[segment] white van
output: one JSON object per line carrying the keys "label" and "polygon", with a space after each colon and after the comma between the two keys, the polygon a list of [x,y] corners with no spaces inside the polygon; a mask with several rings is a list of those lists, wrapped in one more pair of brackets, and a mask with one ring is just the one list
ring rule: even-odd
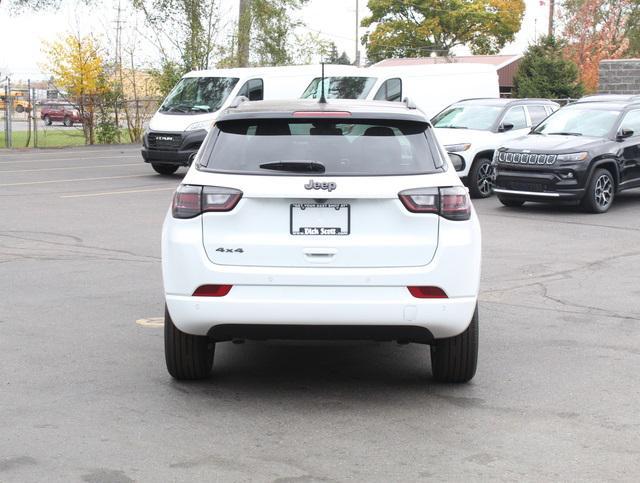
{"label": "white van", "polygon": [[[300,66],[222,69],[189,72],[178,83],[169,94],[151,120],[143,138],[142,156],[145,162],[150,163],[156,172],[167,175],[173,173],[181,166],[186,166],[191,163],[211,126],[221,111],[228,107],[239,96],[244,96],[251,100],[297,99],[314,77],[321,77],[321,65],[305,65]],[[354,66],[334,65],[325,65],[325,74],[338,77],[352,74],[362,70]]]}
{"label": "white van", "polygon": [[[499,86],[497,72],[495,66],[486,64],[472,64],[452,63],[445,64],[398,66],[362,68],[350,75],[338,77],[327,71],[324,85],[326,98],[359,99],[395,101],[399,102],[408,97],[429,119],[447,106],[464,98],[478,98],[499,97]],[[321,76],[316,76],[301,97],[319,99],[322,91]]]}

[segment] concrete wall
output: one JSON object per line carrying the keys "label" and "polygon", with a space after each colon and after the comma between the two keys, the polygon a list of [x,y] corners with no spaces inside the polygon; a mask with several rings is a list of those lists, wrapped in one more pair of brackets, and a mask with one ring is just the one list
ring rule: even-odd
{"label": "concrete wall", "polygon": [[599,67],[599,93],[616,94],[640,94],[640,59],[620,59],[618,60],[601,60]]}

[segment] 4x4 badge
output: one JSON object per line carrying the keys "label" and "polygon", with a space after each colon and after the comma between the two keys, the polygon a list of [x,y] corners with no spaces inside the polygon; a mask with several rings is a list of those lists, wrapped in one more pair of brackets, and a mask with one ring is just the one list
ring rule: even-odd
{"label": "4x4 badge", "polygon": [[304,185],[304,188],[308,190],[327,190],[330,192],[337,188],[337,184],[334,182],[315,182],[311,178],[308,183]]}

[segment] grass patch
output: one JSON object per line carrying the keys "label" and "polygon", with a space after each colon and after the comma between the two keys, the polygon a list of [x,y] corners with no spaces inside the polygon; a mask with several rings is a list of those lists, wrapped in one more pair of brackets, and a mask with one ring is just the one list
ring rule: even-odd
{"label": "grass patch", "polygon": [[[37,136],[38,136],[37,145],[38,148],[49,148],[66,147],[81,146],[85,145],[85,138],[82,130],[75,128],[70,128],[66,129],[51,129],[39,130]],[[27,141],[28,133],[25,131],[14,131],[12,134],[12,147],[17,148],[34,147],[34,137],[32,133],[27,147]],[[129,137],[126,129],[123,129],[121,135],[121,143],[129,143]],[[5,141],[4,132],[0,132],[0,148],[5,148]]]}

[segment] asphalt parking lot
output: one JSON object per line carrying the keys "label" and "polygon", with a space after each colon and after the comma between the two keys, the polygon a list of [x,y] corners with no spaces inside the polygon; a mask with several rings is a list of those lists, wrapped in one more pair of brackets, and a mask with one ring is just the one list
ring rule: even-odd
{"label": "asphalt parking lot", "polygon": [[216,349],[215,376],[207,382],[175,383],[165,371],[161,323],[163,303],[160,261],[160,228],[173,191],[185,171],[163,178],[143,163],[136,146],[0,153],[0,481],[266,481],[295,482],[312,481],[519,480],[523,481],[610,480],[638,481],[640,461],[640,189],[621,194],[607,215],[586,215],[573,208],[528,204],[520,209],[503,208],[495,198],[474,202],[483,226],[484,250],[480,321],[480,355],[478,372],[471,384],[455,386],[431,382],[427,346],[374,343],[223,343]]}

